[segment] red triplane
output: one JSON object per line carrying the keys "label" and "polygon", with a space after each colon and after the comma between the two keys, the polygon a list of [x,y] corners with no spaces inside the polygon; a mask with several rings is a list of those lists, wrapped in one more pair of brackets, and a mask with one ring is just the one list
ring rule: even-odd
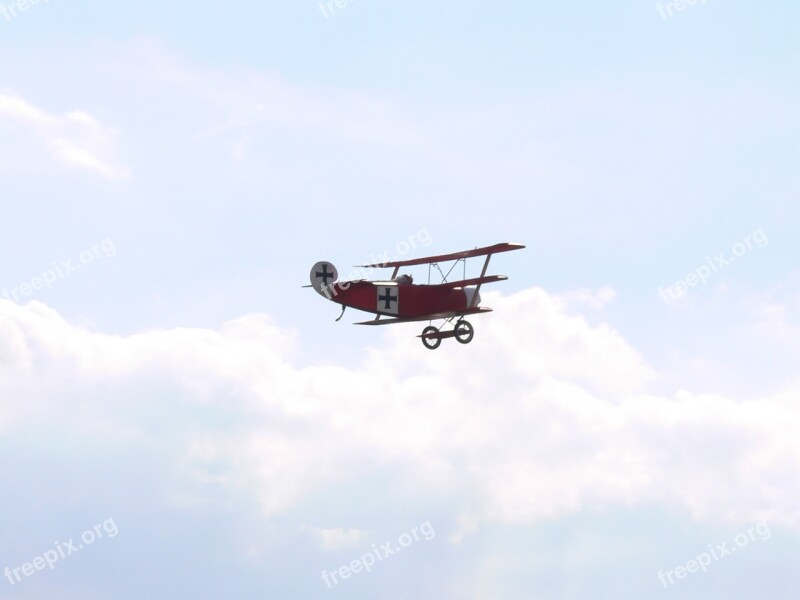
{"label": "red triplane", "polygon": [[[342,312],[336,320],[340,319],[348,306],[367,312],[376,314],[375,319],[358,323],[362,325],[382,325],[405,322],[443,320],[445,326],[457,318],[452,330],[444,331],[432,325],[425,327],[419,336],[426,348],[436,349],[444,338],[455,337],[458,342],[468,344],[474,337],[474,328],[463,316],[490,312],[492,308],[480,307],[479,291],[482,284],[505,280],[506,276],[485,274],[492,254],[522,249],[525,245],[501,242],[492,246],[437,256],[367,265],[360,268],[394,268],[391,279],[374,281],[360,280],[339,282],[336,268],[330,262],[318,262],[312,268],[310,274],[311,286],[326,298],[342,305]],[[460,261],[464,264],[464,276],[466,276],[466,258],[486,256],[480,277],[447,282],[447,278]],[[398,275],[398,270],[402,267],[427,264],[429,272],[427,284],[414,284],[411,275]],[[434,266],[442,276],[442,283],[430,284],[431,270]],[[439,266],[439,262],[455,262],[445,274]]]}

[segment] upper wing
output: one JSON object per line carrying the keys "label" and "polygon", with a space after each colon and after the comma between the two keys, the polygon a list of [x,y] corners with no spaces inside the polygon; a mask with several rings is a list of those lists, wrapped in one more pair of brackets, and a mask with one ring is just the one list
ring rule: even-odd
{"label": "upper wing", "polygon": [[500,243],[494,245],[460,252],[408,260],[366,265],[358,265],[362,268],[379,268],[400,267],[443,262],[468,258],[472,257],[490,255],[496,253],[511,251],[525,248],[523,244],[509,243]]}

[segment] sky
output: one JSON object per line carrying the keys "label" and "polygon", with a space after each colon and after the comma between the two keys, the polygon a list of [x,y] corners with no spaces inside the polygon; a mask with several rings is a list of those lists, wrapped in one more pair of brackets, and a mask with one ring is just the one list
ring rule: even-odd
{"label": "sky", "polygon": [[[144,3],[85,0],[0,0],[0,511],[0,600],[184,598],[567,600],[796,598],[800,531],[800,270],[796,229],[800,214],[800,89],[797,3],[705,0],[619,0],[615,2],[300,0]],[[425,323],[376,328],[351,326],[369,315],[340,309],[304,286],[316,261],[331,261],[345,279],[354,265],[451,252],[501,242],[525,243],[525,250],[493,256],[490,271],[510,278],[480,290],[492,313],[471,318],[476,336],[468,346],[448,340],[431,353],[416,338]],[[408,270],[424,282],[427,269]]]}

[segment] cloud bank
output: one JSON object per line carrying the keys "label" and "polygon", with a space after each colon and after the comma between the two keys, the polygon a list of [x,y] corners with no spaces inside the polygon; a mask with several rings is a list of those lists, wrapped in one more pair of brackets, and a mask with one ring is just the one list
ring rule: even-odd
{"label": "cloud bank", "polygon": [[[496,312],[478,322],[476,339],[471,345],[445,344],[435,352],[426,351],[408,328],[390,331],[365,353],[359,369],[338,367],[333,358],[326,364],[296,365],[291,356],[302,341],[264,315],[249,315],[222,325],[218,330],[180,329],[147,332],[123,338],[90,331],[65,321],[57,312],[35,301],[23,307],[0,299],[0,432],[21,434],[44,427],[63,428],[95,443],[101,452],[117,447],[157,446],[165,468],[178,475],[165,484],[164,497],[177,504],[205,503],[215,496],[253,499],[264,518],[281,515],[314,496],[336,488],[353,487],[378,494],[392,493],[391,486],[419,495],[446,499],[460,523],[448,539],[456,542],[485,523],[531,523],[588,509],[656,505],[690,512],[697,519],[715,522],[754,522],[764,520],[796,529],[800,524],[796,500],[800,485],[797,388],[745,401],[681,390],[668,397],[648,393],[648,384],[659,376],[619,334],[607,324],[591,325],[582,316],[569,313],[566,301],[535,288],[509,296],[491,295]],[[320,534],[323,545],[338,545],[358,535],[352,523],[341,523]]]}

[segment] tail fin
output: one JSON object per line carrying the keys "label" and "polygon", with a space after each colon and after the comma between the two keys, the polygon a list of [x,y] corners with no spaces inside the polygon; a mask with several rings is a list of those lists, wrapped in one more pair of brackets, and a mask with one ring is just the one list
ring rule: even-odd
{"label": "tail fin", "polygon": [[335,267],[332,263],[324,261],[320,261],[313,266],[310,272],[310,277],[311,287],[321,295],[325,296],[326,298],[331,299],[331,293],[329,289],[332,284],[338,281],[338,273]]}

